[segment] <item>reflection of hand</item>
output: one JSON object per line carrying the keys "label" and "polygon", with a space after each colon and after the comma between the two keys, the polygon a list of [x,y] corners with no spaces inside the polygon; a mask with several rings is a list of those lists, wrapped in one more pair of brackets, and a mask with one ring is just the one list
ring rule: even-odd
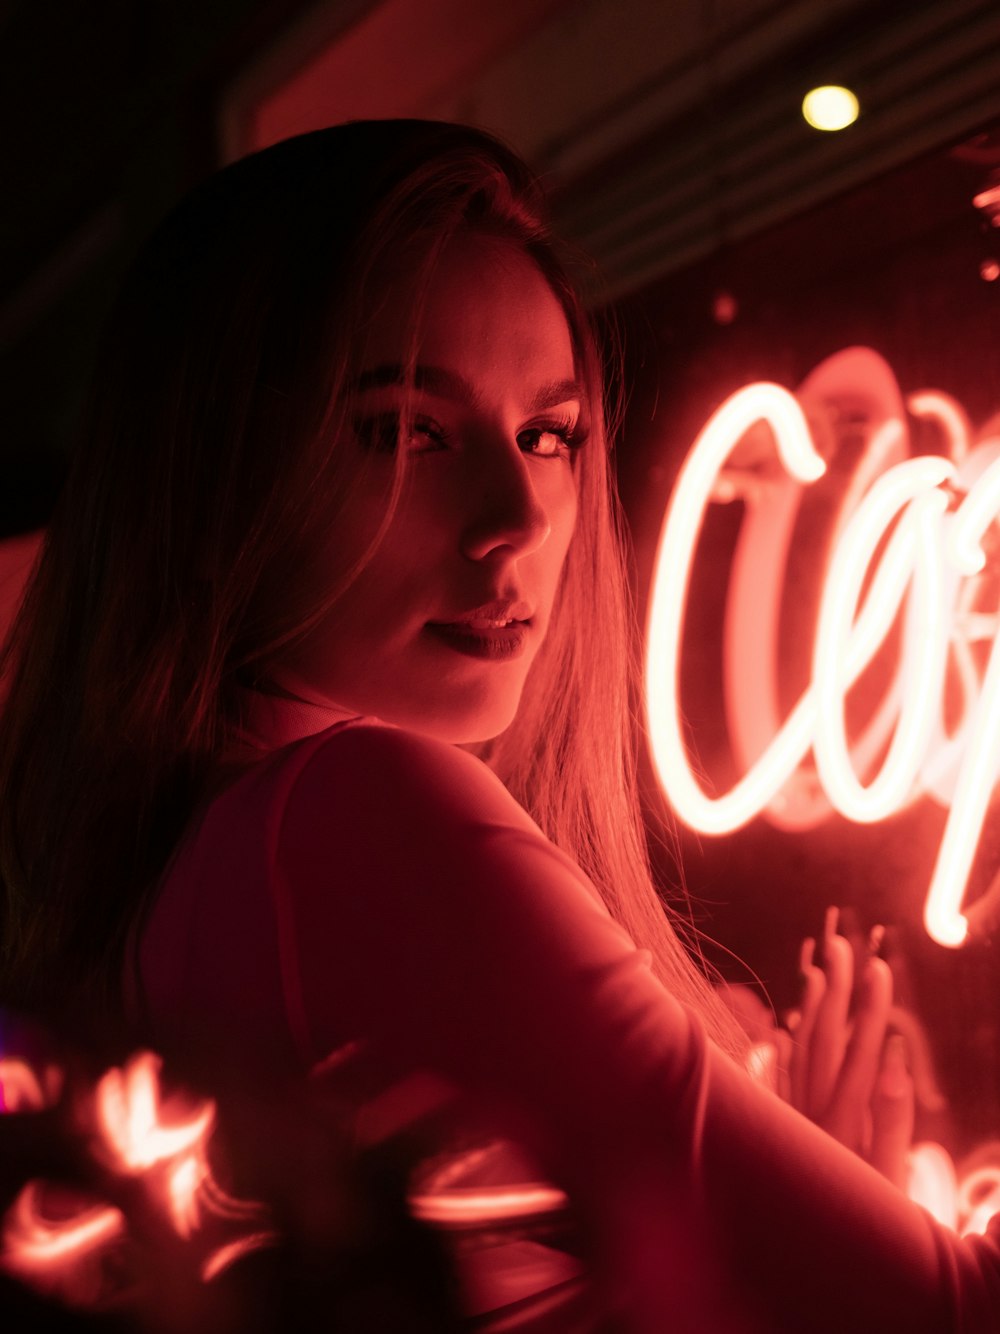
{"label": "reflection of hand", "polygon": [[902,1189],[906,1181],[906,1158],[912,1136],[914,1109],[913,1083],[906,1067],[904,1040],[897,1034],[885,1040],[892,1000],[892,975],[886,962],[869,956],[860,975],[852,1015],[851,998],[854,989],[854,956],[849,940],[837,933],[838,909],[828,910],[824,927],[822,968],[814,963],[815,942],[810,938],[803,943],[800,959],[805,988],[799,1013],[788,1018],[793,1037],[788,1058],[788,1096],[793,1105],[851,1149],[868,1158],[875,1167]]}

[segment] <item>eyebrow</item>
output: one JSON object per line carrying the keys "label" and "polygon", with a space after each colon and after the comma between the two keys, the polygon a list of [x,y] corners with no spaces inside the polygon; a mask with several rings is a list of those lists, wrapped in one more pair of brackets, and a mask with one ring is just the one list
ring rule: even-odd
{"label": "eyebrow", "polygon": [[[435,365],[417,365],[414,369],[414,387],[454,401],[478,405],[482,399],[473,385],[464,377],[453,371]],[[547,382],[536,389],[527,405],[528,411],[537,411],[573,399],[584,400],[584,394],[580,382],[571,379]],[[405,367],[401,364],[382,364],[361,372],[350,382],[349,389],[355,393],[396,385],[402,386],[406,384]]]}

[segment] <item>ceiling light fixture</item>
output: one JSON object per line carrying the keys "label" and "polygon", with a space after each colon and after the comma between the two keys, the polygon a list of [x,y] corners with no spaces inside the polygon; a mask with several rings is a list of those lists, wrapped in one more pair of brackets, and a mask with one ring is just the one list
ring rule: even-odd
{"label": "ceiling light fixture", "polygon": [[837,85],[824,85],[812,89],[805,96],[802,103],[802,115],[809,125],[820,131],[836,131],[846,128],[857,120],[859,113],[859,103],[855,94],[848,88]]}

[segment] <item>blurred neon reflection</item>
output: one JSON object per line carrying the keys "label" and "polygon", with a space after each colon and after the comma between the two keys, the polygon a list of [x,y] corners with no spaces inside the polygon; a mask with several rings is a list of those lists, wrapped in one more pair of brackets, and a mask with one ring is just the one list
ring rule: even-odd
{"label": "blurred neon reflection", "polygon": [[31,1067],[23,1060],[12,1057],[0,1057],[0,1112],[31,1111],[38,1111],[45,1107],[47,1099],[43,1087],[43,1082]]}
{"label": "blurred neon reflection", "polygon": [[149,1052],[135,1057],[124,1069],[112,1068],[101,1078],[96,1091],[97,1115],[103,1138],[119,1171],[140,1172],[167,1159],[184,1164],[190,1160],[186,1155],[200,1148],[212,1125],[215,1114],[214,1104],[206,1101],[188,1121],[172,1125],[162,1124],[158,1059]]}
{"label": "blurred neon reflection", "polygon": [[1000,1143],[983,1145],[959,1173],[948,1152],[939,1144],[928,1142],[915,1145],[908,1155],[907,1195],[925,1208],[940,1222],[964,1236],[984,1233],[993,1215],[1000,1211]]}
{"label": "blurred neon reflection", "polygon": [[[182,1118],[162,1098],[159,1079],[160,1060],[150,1052],[141,1052],[123,1067],[106,1071],[81,1109],[81,1127],[90,1133],[93,1153],[112,1177],[136,1178],[144,1189],[145,1207],[181,1240],[193,1244],[193,1258],[202,1281],[209,1281],[245,1253],[276,1241],[261,1204],[232,1197],[215,1180],[205,1151],[217,1110],[213,1101],[204,1101]],[[105,1201],[79,1196],[73,1209],[66,1206],[67,1193],[34,1179],[23,1187],[5,1217],[2,1239],[2,1267],[44,1288],[57,1288],[72,1302],[86,1303],[96,1284],[94,1269],[111,1246],[128,1239],[128,1221],[120,1209]],[[42,1106],[33,1095],[40,1086],[37,1075],[21,1062],[5,1062],[1,1072],[6,1082],[14,1069],[18,1088],[29,1090],[18,1110],[37,1111]],[[13,1110],[4,1082],[8,1110]]]}
{"label": "blurred neon reflection", "polygon": [[[977,607],[994,526],[1000,511],[1000,438],[988,432],[973,444],[966,414],[948,395],[927,389],[903,401],[889,366],[870,349],[849,348],[815,370],[796,397],[776,384],[754,383],[735,393],[711,416],[685,460],[664,516],[650,594],[645,682],[649,742],[660,783],[681,820],[711,835],[733,831],[761,813],[784,829],[809,828],[835,811],[858,823],[882,821],[925,794],[950,810],[926,899],[924,921],[929,934],[942,945],[962,945],[970,927],[961,905],[989,802],[1000,772],[1000,655],[997,651],[997,607]],[[730,738],[740,777],[726,793],[707,792],[689,760],[679,697],[685,615],[694,559],[709,505],[739,499],[745,508],[729,575],[724,648],[724,685]],[[778,629],[792,532],[803,492],[823,478],[827,464],[809,425],[839,401],[851,404],[851,429],[866,435],[838,511],[819,600],[810,683],[783,719],[778,708]],[[844,704],[853,685],[885,646],[896,625],[902,625],[901,646],[889,685],[860,734],[849,737]],[[935,429],[946,453],[910,456],[908,415]],[[950,661],[960,684],[960,717],[945,728],[943,696]],[[971,908],[971,919],[986,917],[1000,900],[997,881]],[[970,645],[990,642],[986,668],[978,667]],[[803,769],[811,751],[816,773]]]}
{"label": "blurred neon reflection", "polygon": [[117,1208],[99,1205],[81,1209],[74,1217],[57,1221],[48,1219],[41,1198],[40,1183],[32,1181],[23,1188],[9,1212],[3,1235],[5,1264],[16,1271],[47,1267],[59,1261],[67,1261],[104,1246],[121,1235],[125,1226],[124,1216]]}

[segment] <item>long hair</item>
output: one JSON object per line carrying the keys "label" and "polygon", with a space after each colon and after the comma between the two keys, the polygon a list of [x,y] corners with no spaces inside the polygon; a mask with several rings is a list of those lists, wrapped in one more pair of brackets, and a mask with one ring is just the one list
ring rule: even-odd
{"label": "long hair", "polygon": [[[537,263],[564,308],[589,402],[590,442],[578,462],[578,518],[546,640],[532,667],[514,724],[480,752],[551,839],[582,865],[672,992],[698,1009],[714,1037],[732,1052],[741,1045],[732,1022],[677,937],[682,916],[660,900],[651,877],[637,790],[634,716],[635,637],[623,559],[622,527],[609,462],[601,355],[558,246],[549,233],[539,186],[522,162],[489,134],[437,121],[355,122],[291,139],[242,160],[202,184],[173,211],[139,254],[109,319],[71,471],[48,533],[42,558],[4,655],[10,690],[0,722],[0,893],[5,996],[43,1008],[83,1001],[93,1013],[115,1014],[128,947],[183,833],[240,725],[245,685],[263,681],[282,652],[317,623],[372,553],[363,551],[320,600],[295,577],[322,536],[350,506],[359,466],[335,445],[347,425],[347,373],[384,260],[411,250],[425,292],[448,236],[469,228],[512,241]],[[381,533],[400,493],[401,463]]]}

